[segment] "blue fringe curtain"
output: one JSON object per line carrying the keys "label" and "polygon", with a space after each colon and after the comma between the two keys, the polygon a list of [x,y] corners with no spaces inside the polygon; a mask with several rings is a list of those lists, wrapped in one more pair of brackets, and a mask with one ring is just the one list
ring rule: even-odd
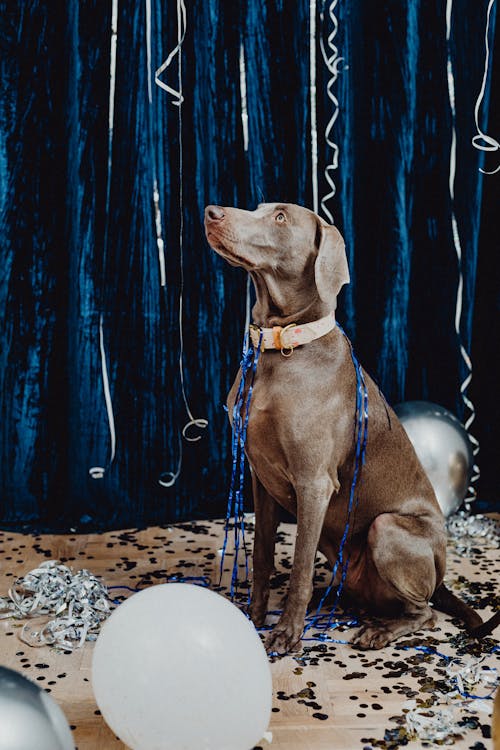
{"label": "blue fringe curtain", "polygon": [[[179,432],[187,420],[179,373],[180,215],[179,111],[168,94],[153,84],[149,103],[145,2],[119,1],[116,84],[112,152],[108,162],[111,1],[0,2],[2,89],[0,100],[0,523],[53,528],[139,524],[221,514],[229,475],[229,436],[223,404],[238,364],[244,320],[246,278],[209,251],[203,232],[203,208],[209,202],[253,208],[259,201],[285,200],[311,206],[309,71],[309,0],[188,1],[187,31],[182,50],[183,221],[185,388],[192,413],[210,421],[199,442],[183,444],[182,473],[173,488],[159,486],[161,473],[175,471],[179,457]],[[341,108],[332,134],[340,149],[336,196],[329,204],[347,243],[353,281],[340,300],[339,314],[364,363],[393,402],[418,398],[436,401],[463,416],[459,387],[465,376],[454,325],[458,269],[451,231],[451,207],[448,186],[451,120],[446,73],[445,2],[339,0],[337,44],[344,60],[335,90]],[[477,408],[476,434],[483,443],[481,499],[491,505],[498,490],[494,470],[500,413],[492,386],[499,374],[487,344],[498,297],[490,285],[493,259],[487,232],[494,220],[492,187],[482,203],[482,154],[472,148],[474,102],[482,81],[487,0],[454,0],[451,47],[456,82],[457,144],[456,210],[463,252],[464,290],[463,336],[474,363],[473,397]],[[176,2],[151,0],[151,57],[153,72],[177,44]],[[321,196],[328,191],[322,172],[332,156],[323,135],[332,110],[327,94],[328,73],[317,47],[318,127]],[[110,437],[102,380],[99,326],[101,321],[117,435],[116,458],[102,479],[91,479],[88,468],[107,465]],[[166,287],[161,287],[153,199],[153,179],[158,181],[166,261]],[[241,43],[245,51],[250,147],[245,151],[242,136],[239,60]],[[318,0],[318,36],[330,34],[329,4]],[[162,76],[174,89],[177,84],[177,61]],[[488,127],[489,83],[482,109],[483,128]],[[473,326],[475,308],[482,318]]]}

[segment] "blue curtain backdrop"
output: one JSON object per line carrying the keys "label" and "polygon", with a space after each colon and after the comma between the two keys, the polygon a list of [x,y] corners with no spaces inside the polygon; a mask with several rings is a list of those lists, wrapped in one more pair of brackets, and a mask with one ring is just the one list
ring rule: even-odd
{"label": "blue curtain backdrop", "polygon": [[[187,420],[179,373],[180,216],[179,111],[168,94],[153,83],[149,101],[146,2],[119,0],[113,148],[108,160],[109,130],[111,1],[6,2],[0,2],[2,89],[0,100],[0,520],[3,525],[53,527],[141,524],[223,513],[229,473],[229,435],[223,402],[238,365],[244,320],[246,278],[212,253],[204,240],[202,216],[208,202],[252,208],[263,199],[312,204],[310,141],[309,0],[188,0],[186,36],[182,48],[182,131],[184,375],[187,400],[195,417],[207,417],[209,426],[198,443],[183,443],[183,468],[174,487],[159,486],[160,475],[177,469],[180,430]],[[376,377],[391,403],[418,398],[435,401],[463,416],[459,387],[466,375],[454,326],[458,268],[452,233],[448,179],[452,122],[448,96],[445,4],[444,0],[339,0],[336,10],[339,26],[335,40],[343,60],[334,90],[340,106],[332,137],[339,146],[336,197],[328,203],[346,240],[353,281],[339,302],[339,315],[367,369]],[[463,336],[473,359],[474,377],[470,392],[478,414],[473,430],[481,442],[480,507],[493,507],[498,494],[497,466],[499,409],[496,384],[500,375],[492,341],[498,314],[498,251],[488,237],[497,222],[493,181],[477,171],[485,156],[472,148],[474,103],[482,80],[487,0],[454,0],[450,49],[455,73],[457,150],[456,211],[463,253],[464,293]],[[333,31],[326,4],[318,0],[317,72],[320,196],[328,191],[322,172],[333,156],[323,136],[333,108],[327,93],[328,74],[318,43]],[[153,73],[177,42],[176,2],[151,0],[151,62]],[[110,454],[110,436],[103,385],[99,330],[101,322],[116,429],[116,458],[102,479],[91,479],[89,468],[106,465]],[[166,256],[166,287],[161,287],[153,198],[153,179],[157,178]],[[250,145],[245,153],[242,133],[239,57],[244,44]],[[482,127],[488,128],[489,88],[500,80],[492,66],[481,112]],[[178,68],[176,59],[162,78],[176,89]],[[498,126],[498,105],[492,96],[490,126]],[[495,15],[492,11],[490,42],[494,43]]]}

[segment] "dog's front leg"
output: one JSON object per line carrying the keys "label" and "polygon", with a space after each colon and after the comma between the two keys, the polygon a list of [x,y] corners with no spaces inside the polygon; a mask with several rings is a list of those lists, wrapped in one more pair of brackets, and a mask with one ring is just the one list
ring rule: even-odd
{"label": "dog's front leg", "polygon": [[279,508],[278,504],[262,485],[254,471],[252,471],[252,484],[255,515],[255,531],[253,555],[253,574],[252,593],[250,607],[250,616],[256,627],[261,627],[264,623],[266,616],[269,597],[269,581],[274,568],[274,557],[276,533],[279,522]]}
{"label": "dog's front leg", "polygon": [[296,487],[297,501],[297,527],[294,557],[287,599],[282,616],[272,632],[267,645],[268,652],[285,653],[293,649],[298,643],[302,634],[307,607],[312,595],[313,587],[313,573],[315,557],[326,513],[335,485],[329,476]]}

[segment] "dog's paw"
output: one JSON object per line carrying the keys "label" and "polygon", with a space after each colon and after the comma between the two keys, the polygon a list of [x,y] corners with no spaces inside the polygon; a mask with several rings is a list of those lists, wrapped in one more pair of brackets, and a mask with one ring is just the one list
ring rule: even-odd
{"label": "dog's paw", "polygon": [[252,601],[249,608],[249,616],[256,628],[263,627],[265,623],[267,612],[267,607]]}
{"label": "dog's paw", "polygon": [[366,625],[359,629],[351,642],[353,646],[363,649],[380,649],[384,647],[393,640],[394,635],[389,628],[382,626]]}
{"label": "dog's paw", "polygon": [[298,650],[303,629],[302,625],[298,627],[292,624],[286,625],[281,625],[278,623],[273,630],[267,640],[266,649],[268,653],[277,653],[281,655],[286,654],[292,651]]}

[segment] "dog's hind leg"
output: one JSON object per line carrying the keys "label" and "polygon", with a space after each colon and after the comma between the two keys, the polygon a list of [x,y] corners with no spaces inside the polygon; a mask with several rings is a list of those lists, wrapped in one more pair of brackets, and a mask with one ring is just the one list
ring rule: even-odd
{"label": "dog's hind leg", "polygon": [[266,616],[269,597],[269,581],[274,568],[274,557],[276,533],[279,522],[279,506],[272,496],[268,493],[260,482],[254,471],[252,471],[252,482],[255,517],[255,531],[253,555],[253,579],[250,609],[250,616],[256,627],[261,627],[264,623]]}
{"label": "dog's hind leg", "polygon": [[390,513],[384,513],[374,519],[368,532],[364,589],[370,592],[366,602],[377,617],[377,623],[360,629],[353,640],[353,645],[363,648],[382,648],[395,638],[412,633],[424,626],[432,627],[436,618],[428,603],[444,572],[446,537],[438,518],[424,513],[419,516]]}

